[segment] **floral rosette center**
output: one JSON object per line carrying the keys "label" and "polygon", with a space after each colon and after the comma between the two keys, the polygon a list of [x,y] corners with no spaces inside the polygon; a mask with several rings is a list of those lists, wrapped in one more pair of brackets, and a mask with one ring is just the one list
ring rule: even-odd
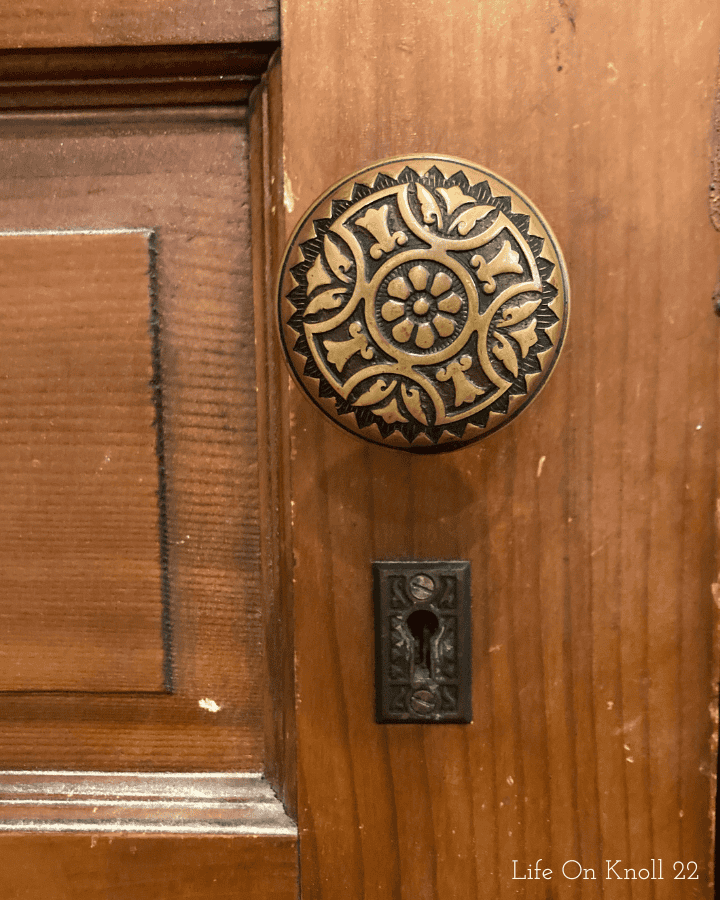
{"label": "floral rosette center", "polygon": [[416,263],[397,274],[392,272],[379,295],[381,319],[387,326],[394,342],[403,345],[409,344],[421,351],[427,351],[434,347],[438,341],[444,341],[456,335],[462,327],[465,303],[450,272],[443,269],[431,272],[428,266]]}

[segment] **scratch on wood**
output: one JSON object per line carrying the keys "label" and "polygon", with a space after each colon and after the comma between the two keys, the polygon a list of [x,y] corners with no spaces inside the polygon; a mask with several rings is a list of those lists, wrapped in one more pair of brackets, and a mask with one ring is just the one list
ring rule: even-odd
{"label": "scratch on wood", "polygon": [[720,232],[720,68],[719,66],[716,82],[716,90],[712,116],[711,153],[711,177],[709,193],[710,215],[713,226]]}
{"label": "scratch on wood", "polygon": [[[711,701],[709,707],[709,712],[713,725],[710,735],[710,771],[709,816],[711,847],[715,847],[717,828],[716,816],[717,812],[717,767],[720,715],[719,701],[720,697],[720,679],[718,652],[720,629],[720,578],[715,582],[711,584],[711,590],[715,608],[713,627],[715,637],[711,678]],[[718,103],[716,98],[715,136],[716,140],[715,150],[716,154],[714,162],[718,163],[718,139],[720,135],[717,127],[720,123],[717,118],[718,108]],[[720,498],[716,498],[715,519],[716,528],[720,534]],[[709,873],[710,891],[714,892],[715,878],[715,871],[711,865]]]}
{"label": "scratch on wood", "polygon": [[288,214],[292,214],[297,199],[294,194],[290,178],[286,171],[284,174],[284,204]]}
{"label": "scratch on wood", "polygon": [[[717,788],[717,763],[719,718],[718,697],[718,684],[716,676],[712,683],[712,698],[709,709],[713,727],[711,732],[710,747],[712,763],[710,769],[710,796],[709,811],[711,847],[715,847],[716,838]],[[710,874],[710,889],[714,890],[714,871],[711,867]],[[717,604],[717,585],[713,585],[715,598]]]}
{"label": "scratch on wood", "polygon": [[566,0],[558,0],[561,9],[563,14],[570,24],[573,32],[577,31],[576,30],[576,23],[575,16],[573,12],[570,8]]}

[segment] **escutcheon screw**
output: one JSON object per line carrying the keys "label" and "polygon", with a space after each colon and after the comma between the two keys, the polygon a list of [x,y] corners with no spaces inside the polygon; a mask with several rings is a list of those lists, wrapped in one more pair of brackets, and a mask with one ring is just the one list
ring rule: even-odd
{"label": "escutcheon screw", "polygon": [[408,587],[411,594],[415,601],[420,602],[425,602],[431,597],[435,587],[434,581],[428,574],[419,574],[414,576],[410,579]]}
{"label": "escutcheon screw", "polygon": [[409,703],[410,708],[416,713],[421,714],[428,714],[433,712],[435,708],[435,696],[431,691],[422,689],[415,692],[412,696]]}

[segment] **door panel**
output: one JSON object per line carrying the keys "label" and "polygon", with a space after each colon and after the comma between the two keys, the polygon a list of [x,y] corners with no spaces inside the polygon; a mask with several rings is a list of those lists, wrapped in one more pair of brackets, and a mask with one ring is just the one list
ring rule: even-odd
{"label": "door panel", "polygon": [[[12,77],[0,89],[11,109],[0,118],[0,251],[3,255],[2,345],[5,370],[2,388],[5,452],[0,598],[5,666],[0,721],[0,781],[0,893],[4,897],[234,897],[297,897],[297,830],[263,776],[266,726],[274,712],[264,645],[265,618],[258,481],[248,155],[247,99],[272,49],[267,43],[208,50],[117,51],[9,54],[0,63]],[[127,478],[122,484],[100,477],[114,463]],[[16,83],[25,62],[29,79]],[[72,81],[73,63],[82,77]]]}
{"label": "door panel", "polygon": [[[26,302],[18,303],[28,322],[7,316],[0,346],[18,347],[26,366],[43,348],[36,332],[51,325],[55,344],[33,379],[23,381],[16,365],[5,380],[5,401],[35,417],[41,444],[68,448],[75,461],[51,477],[47,465],[26,465],[24,514],[32,519],[32,538],[21,540],[22,550],[3,538],[3,620],[9,624],[34,614],[36,640],[53,640],[44,654],[19,643],[20,635],[5,629],[7,667],[17,674],[4,687],[0,734],[0,758],[4,767],[119,769],[262,769],[264,734],[264,677],[259,549],[247,128],[242,108],[207,106],[197,109],[11,115],[2,130],[0,252],[14,253],[18,240],[43,247],[24,254]],[[120,240],[141,242],[142,261],[127,259],[124,276],[136,275],[132,332],[141,345],[144,369],[126,389],[142,414],[126,439],[121,436],[117,373],[103,386],[103,371],[114,364],[122,375],[138,350],[113,346],[118,326],[108,302],[123,281],[103,259],[101,247]],[[142,485],[115,497],[97,481],[130,440],[145,451]],[[23,561],[38,577],[51,562],[48,578],[19,594],[9,567]],[[25,457],[32,448],[11,421],[4,430],[9,453]],[[93,317],[76,325],[71,314],[83,299]],[[90,382],[79,400],[70,377],[76,371]],[[62,599],[63,565],[70,567],[76,578]],[[143,503],[142,535],[133,537],[136,504]],[[62,492],[77,496],[85,492],[76,516]],[[88,405],[92,397],[101,417],[93,431]],[[63,541],[61,562],[51,560],[51,542]],[[112,580],[115,593],[104,589],[95,568]],[[6,536],[18,533],[6,514],[1,528]],[[5,493],[7,510],[18,504],[18,491]],[[47,400],[42,408],[30,391],[31,384]],[[93,453],[92,470],[79,464]],[[39,232],[32,237],[13,236],[16,231]],[[74,258],[58,242],[72,245]]]}
{"label": "door panel", "polygon": [[[6,283],[0,313],[8,375],[3,380],[3,413],[22,411],[6,430],[6,454],[21,465],[23,496],[3,491],[4,527],[18,540],[0,545],[0,615],[6,623],[0,654],[6,662],[0,717],[0,793],[0,893],[4,897],[278,897],[297,896],[297,832],[262,774],[277,692],[266,663],[264,584],[258,487],[247,102],[278,42],[278,17],[275,3],[175,4],[120,3],[50,4],[0,8],[0,80],[0,234]],[[128,491],[101,484],[85,463],[97,447],[112,462],[134,452]],[[21,565],[35,576],[9,582],[6,573]],[[17,423],[35,422],[36,449]],[[33,528],[27,541],[7,512]],[[137,415],[123,432],[125,407]],[[118,243],[134,250],[118,261]],[[120,302],[123,316],[107,315]]]}

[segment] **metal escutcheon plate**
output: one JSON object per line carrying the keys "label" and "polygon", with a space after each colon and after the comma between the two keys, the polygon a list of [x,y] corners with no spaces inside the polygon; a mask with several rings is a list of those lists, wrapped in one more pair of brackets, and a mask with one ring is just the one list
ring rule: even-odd
{"label": "metal escutcheon plate", "polygon": [[284,352],[295,379],[310,399],[341,427],[368,440],[401,449],[422,452],[453,449],[486,436],[513,419],[537,394],[552,370],[562,346],[568,322],[569,289],[565,265],[555,237],[531,202],[504,179],[474,164],[445,156],[420,155],[391,159],[359,171],[326,192],[304,216],[288,243],[278,281],[279,325]]}
{"label": "metal escutcheon plate", "polygon": [[472,721],[471,657],[472,653],[471,624],[470,563],[466,561],[405,560],[373,562],[373,588],[376,623],[376,717],[380,723],[468,723]]}

